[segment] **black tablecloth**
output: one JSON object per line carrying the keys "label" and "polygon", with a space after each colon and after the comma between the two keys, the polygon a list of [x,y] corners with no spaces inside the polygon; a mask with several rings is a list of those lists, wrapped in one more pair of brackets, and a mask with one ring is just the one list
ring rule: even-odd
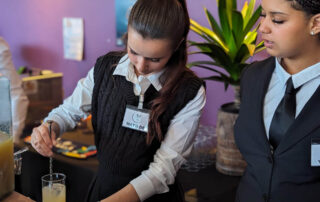
{"label": "black tablecloth", "polygon": [[[185,191],[195,188],[197,191],[198,202],[234,202],[236,189],[240,179],[240,177],[234,177],[228,176],[218,173],[213,165],[194,173],[181,170],[178,173],[179,180]],[[53,167],[54,172],[64,173],[66,176],[67,198],[67,202],[80,202],[85,200],[86,193],[91,181],[94,177],[98,167],[98,162],[96,157],[91,157],[85,160],[80,160],[67,157],[58,154],[54,154]],[[22,173],[20,176],[16,176],[16,191],[36,201],[42,201],[41,190],[41,176],[49,173],[49,158],[40,155],[29,145],[30,150],[26,152],[22,155],[23,159],[22,164]],[[94,143],[93,135],[82,130],[77,130],[63,134],[63,138],[73,140],[81,143],[92,144]],[[22,143],[15,146],[19,148],[26,145]]]}
{"label": "black tablecloth", "polygon": [[[98,167],[98,162],[95,156],[84,160],[67,157],[58,154],[54,154],[53,159],[53,172],[62,173],[66,175],[66,197],[68,202],[80,202],[84,200],[91,181],[94,177]],[[49,173],[49,158],[42,156],[35,151],[32,146],[21,142],[20,144],[16,145],[16,149],[21,148],[27,145],[30,150],[22,154],[22,164],[21,175],[16,176],[15,183],[16,191],[35,200],[40,202],[42,201],[41,184],[41,177]],[[93,134],[83,130],[75,130],[77,131],[68,132],[62,135],[63,139],[68,139],[87,144],[94,144],[94,139]]]}

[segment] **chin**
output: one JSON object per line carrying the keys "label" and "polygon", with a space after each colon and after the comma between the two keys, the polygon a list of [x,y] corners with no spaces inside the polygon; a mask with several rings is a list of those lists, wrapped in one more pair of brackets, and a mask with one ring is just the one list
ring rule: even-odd
{"label": "chin", "polygon": [[266,51],[270,56],[277,57],[281,57],[281,54],[273,49],[271,49],[267,48]]}

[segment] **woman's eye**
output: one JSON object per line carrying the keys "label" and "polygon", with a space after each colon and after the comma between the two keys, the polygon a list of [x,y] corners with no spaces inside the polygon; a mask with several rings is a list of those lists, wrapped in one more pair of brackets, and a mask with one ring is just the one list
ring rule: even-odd
{"label": "woman's eye", "polygon": [[132,50],[130,50],[131,54],[136,55],[138,54]]}
{"label": "woman's eye", "polygon": [[156,58],[151,58],[150,61],[153,62],[160,62],[160,59]]}
{"label": "woman's eye", "polygon": [[276,24],[283,24],[285,22],[282,20],[271,20]]}

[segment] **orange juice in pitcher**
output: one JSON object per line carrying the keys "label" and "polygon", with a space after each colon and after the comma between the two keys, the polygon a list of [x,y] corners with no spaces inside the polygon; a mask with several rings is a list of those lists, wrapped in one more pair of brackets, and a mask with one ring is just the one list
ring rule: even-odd
{"label": "orange juice in pitcher", "polygon": [[6,195],[11,193],[14,189],[14,163],[13,150],[14,152],[12,133],[12,116],[11,112],[10,89],[10,81],[5,77],[0,75],[0,199]]}

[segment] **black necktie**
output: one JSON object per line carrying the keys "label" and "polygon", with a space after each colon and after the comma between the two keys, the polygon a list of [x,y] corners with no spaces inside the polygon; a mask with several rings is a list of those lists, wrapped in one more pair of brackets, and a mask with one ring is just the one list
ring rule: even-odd
{"label": "black necktie", "polygon": [[286,89],[285,94],[278,106],[273,116],[269,132],[269,140],[274,149],[276,149],[288,129],[295,119],[296,107],[296,94],[300,88],[294,89],[294,87],[292,81],[292,77],[290,77],[287,82],[287,86]]}

